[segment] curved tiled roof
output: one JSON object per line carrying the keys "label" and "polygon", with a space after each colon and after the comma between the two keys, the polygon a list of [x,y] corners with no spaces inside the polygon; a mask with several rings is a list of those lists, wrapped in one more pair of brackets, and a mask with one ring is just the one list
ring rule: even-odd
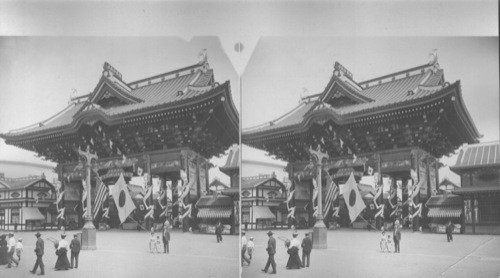
{"label": "curved tiled roof", "polygon": [[[337,117],[346,119],[346,118],[363,115],[373,112],[388,108],[397,107],[420,100],[433,95],[440,91],[444,88],[443,71],[442,69],[434,71],[429,67],[422,66],[413,69],[406,72],[398,72],[398,76],[386,76],[382,77],[390,80],[382,82],[382,79],[378,83],[376,78],[359,84],[362,90],[355,93],[366,97],[372,101],[365,102],[339,107],[333,107],[321,101],[326,95],[332,93],[326,89],[320,96],[309,102],[304,102],[283,116],[273,121],[256,127],[248,128],[243,131],[243,135],[255,134],[267,131],[303,124],[309,116],[317,111],[329,111]],[[331,81],[340,83],[344,82],[340,78],[333,76]],[[376,85],[370,85],[373,81]]]}
{"label": "curved tiled roof", "polygon": [[106,84],[115,89],[120,88],[120,93],[129,95],[135,99],[140,100],[139,102],[105,108],[92,104],[87,101],[76,103],[72,103],[66,108],[49,119],[38,124],[8,132],[3,136],[13,136],[37,133],[41,131],[57,130],[75,123],[79,116],[85,113],[85,105],[92,105],[92,111],[100,113],[104,116],[110,116],[123,115],[137,111],[172,103],[182,102],[201,95],[213,89],[213,69],[202,70],[203,65],[197,63],[196,65],[161,75],[127,84],[131,88],[131,92],[125,92],[121,88],[120,81],[112,78],[102,77],[97,86],[95,91],[87,98],[90,99],[96,94],[100,84]]}
{"label": "curved tiled roof", "polygon": [[28,176],[30,177],[16,178],[1,178],[0,181],[0,190],[5,190],[24,189],[38,182],[42,181],[47,183],[51,186],[53,187],[53,185],[44,178],[39,176]]}

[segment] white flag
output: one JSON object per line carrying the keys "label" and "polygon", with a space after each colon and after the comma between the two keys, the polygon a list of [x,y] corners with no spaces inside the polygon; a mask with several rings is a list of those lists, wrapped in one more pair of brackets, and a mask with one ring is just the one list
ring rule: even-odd
{"label": "white flag", "polygon": [[127,185],[124,178],[123,173],[122,173],[119,178],[115,185],[113,186],[113,190],[112,195],[119,214],[120,221],[123,223],[135,208],[133,201],[128,191]]}
{"label": "white flag", "polygon": [[345,185],[341,185],[340,191],[344,197],[345,202],[348,208],[351,222],[354,222],[358,216],[363,210],[366,206],[359,192],[353,173],[351,173],[350,177]]}

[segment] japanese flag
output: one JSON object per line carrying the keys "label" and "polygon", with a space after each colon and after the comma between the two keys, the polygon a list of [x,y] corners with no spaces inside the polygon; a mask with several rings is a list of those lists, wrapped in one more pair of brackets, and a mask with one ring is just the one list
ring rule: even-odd
{"label": "japanese flag", "polygon": [[349,216],[352,222],[354,222],[358,216],[363,210],[366,206],[359,192],[353,173],[352,172],[346,184],[340,185],[340,190],[343,196],[349,211]]}
{"label": "japanese flag", "polygon": [[121,223],[123,223],[134,209],[136,208],[131,197],[130,196],[126,182],[122,173],[120,176],[113,189],[112,195],[118,211]]}

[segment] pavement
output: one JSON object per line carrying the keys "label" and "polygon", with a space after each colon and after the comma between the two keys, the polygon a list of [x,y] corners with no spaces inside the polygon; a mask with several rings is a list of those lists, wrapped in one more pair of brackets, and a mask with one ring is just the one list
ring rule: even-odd
{"label": "pavement", "polygon": [[[500,278],[500,236],[459,234],[454,236],[454,242],[447,242],[445,234],[433,234],[403,230],[400,245],[400,253],[389,252],[381,252],[379,245],[381,232],[361,230],[341,229],[327,232],[328,249],[312,250],[310,267],[297,270],[287,270],[285,266],[288,259],[284,242],[278,239],[279,236],[292,238],[292,230],[276,230],[274,236],[277,242],[277,252],[275,259],[277,266],[277,275],[266,274],[261,271],[264,267],[267,260],[267,254],[266,250],[268,237],[265,231],[246,231],[247,238],[254,237],[255,249],[252,262],[250,266],[245,265],[242,270],[242,277],[285,277],[289,278],[300,277],[381,277],[385,278],[396,277],[414,278],[431,277],[472,277],[476,278],[489,277]],[[300,241],[304,237],[304,233],[312,230],[298,230]]]}
{"label": "pavement", "polygon": [[[45,244],[45,253],[43,260],[46,267],[46,277],[104,277],[108,278],[119,277],[145,277],[149,278],[164,277],[239,277],[239,269],[238,250],[239,236],[223,235],[223,243],[217,243],[215,235],[185,233],[175,230],[171,232],[170,254],[158,253],[149,253],[149,233],[144,231],[107,230],[109,231],[97,231],[97,250],[91,251],[82,250],[79,259],[79,268],[66,271],[54,271],[56,258],[54,245],[46,239],[50,237],[60,239],[60,232],[52,231],[41,231]],[[14,237],[23,239],[24,250],[19,266],[7,269],[5,265],[0,266],[0,277],[38,277],[28,272],[33,268],[36,258],[34,251],[36,239],[35,232],[17,232]],[[66,231],[67,239],[71,240],[75,231]]]}

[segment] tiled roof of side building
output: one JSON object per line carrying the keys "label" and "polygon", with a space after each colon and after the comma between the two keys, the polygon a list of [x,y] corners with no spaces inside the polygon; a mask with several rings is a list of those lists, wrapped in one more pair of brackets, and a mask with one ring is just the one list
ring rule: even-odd
{"label": "tiled roof of side building", "polygon": [[[46,181],[45,179],[39,176],[28,176],[30,177],[16,178],[4,178],[0,179],[0,190],[6,190],[23,189],[37,182],[42,181]],[[53,184],[48,183],[51,185]]]}
{"label": "tiled roof of side building", "polygon": [[275,177],[271,175],[262,175],[258,176],[248,177],[243,177],[241,181],[241,188],[244,189],[248,189],[256,187],[266,182],[273,180],[283,187],[284,187],[283,183],[281,182]]}
{"label": "tiled roof of side building", "polygon": [[203,196],[197,201],[196,206],[197,207],[201,208],[202,207],[213,207],[220,206],[218,207],[229,206],[233,206],[233,201],[231,197],[223,195],[205,195],[207,196]]}
{"label": "tiled roof of side building", "polygon": [[461,169],[468,168],[476,168],[488,166],[500,166],[500,141],[496,141],[492,142],[488,142],[470,145],[466,145],[461,148],[455,165],[449,168],[455,172],[460,172]]}
{"label": "tiled roof of side building", "polygon": [[[335,114],[341,116],[346,116],[364,113],[394,106],[402,105],[409,102],[418,100],[432,95],[439,91],[443,88],[443,70],[432,71],[430,68],[423,70],[423,67],[411,73],[400,72],[397,79],[395,75],[392,80],[390,75],[384,76],[385,80],[378,83],[376,78],[367,83],[359,83],[363,89],[359,94],[373,100],[367,102],[351,105],[339,107],[332,107],[328,105],[318,105],[324,97],[316,98],[308,102],[304,102],[283,116],[267,124],[245,129],[243,134],[252,134],[286,127],[301,124],[313,107],[316,110],[330,110]],[[338,79],[337,82],[344,82],[334,75],[332,79]],[[331,93],[325,90],[324,94]],[[412,90],[412,93],[407,93]]]}
{"label": "tiled roof of side building", "polygon": [[460,206],[463,204],[462,197],[458,195],[449,194],[447,195],[438,195],[430,197],[426,204],[426,206],[430,207],[431,206]]}
{"label": "tiled roof of side building", "polygon": [[[93,108],[99,110],[106,115],[112,116],[129,113],[135,111],[181,101],[184,101],[203,94],[213,89],[211,82],[213,81],[213,69],[202,70],[202,65],[187,67],[188,72],[181,74],[175,71],[164,74],[167,76],[157,76],[151,80],[145,79],[127,84],[133,89],[125,94],[127,94],[142,101],[126,105],[105,108],[97,106]],[[60,128],[66,126],[71,125],[81,112],[78,112],[89,102],[85,101],[84,102],[72,103],[62,111],[49,119],[38,124],[24,128],[11,131],[5,135],[19,135]],[[108,78],[108,82],[118,82]],[[114,87],[120,87],[116,83]],[[170,73],[175,75],[168,76]]]}

